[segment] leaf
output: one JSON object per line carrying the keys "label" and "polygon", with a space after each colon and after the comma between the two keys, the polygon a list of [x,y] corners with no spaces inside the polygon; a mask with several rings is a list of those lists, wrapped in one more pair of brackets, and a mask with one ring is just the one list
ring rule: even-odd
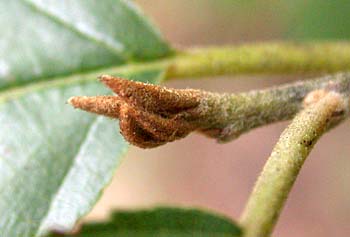
{"label": "leaf", "polygon": [[[117,121],[99,117],[75,110],[65,103],[72,95],[87,95],[106,94],[110,92],[95,80],[97,76],[105,73],[143,81],[157,82],[162,78],[163,68],[138,67],[128,66],[126,71],[122,66],[138,60],[140,65],[145,60],[155,59],[172,52],[158,34],[131,2],[123,0],[107,0],[102,2],[97,0],[47,1],[16,0],[12,1],[0,0],[0,19],[2,23],[0,47],[0,230],[0,236],[13,237],[25,237],[42,236],[52,228],[71,229],[79,218],[85,215],[93,206],[110,180],[128,146],[119,134]],[[121,45],[120,51],[113,50],[114,45]]]}
{"label": "leaf", "polygon": [[[121,157],[125,153],[127,145],[119,133],[117,121],[103,118],[75,110],[64,102],[72,95],[92,95],[98,93],[104,94],[108,92],[100,84],[82,81],[73,83],[51,86],[20,96],[13,100],[0,104],[0,194],[0,236],[35,236],[52,228],[71,229],[77,220],[89,211],[97,200],[103,188],[108,184]],[[138,75],[144,79],[148,78],[153,80],[161,73],[155,71]]]}
{"label": "leaf", "polygon": [[158,237],[193,237],[197,236],[204,237],[236,237],[241,236],[241,229],[233,222],[229,219],[225,217],[194,209],[167,208],[163,207],[149,210],[129,211],[120,211],[113,214],[110,221],[106,223],[95,223],[84,225],[79,234],[67,235],[63,235],[57,234],[52,236],[73,237]]}
{"label": "leaf", "polygon": [[165,42],[137,8],[129,0],[104,0],[103,2],[95,0],[66,0],[62,1],[22,0],[0,0],[1,39],[0,44],[0,88],[16,85],[60,75],[66,75],[76,72],[81,72],[125,64],[134,61],[140,61],[159,58],[168,55],[171,51]]}

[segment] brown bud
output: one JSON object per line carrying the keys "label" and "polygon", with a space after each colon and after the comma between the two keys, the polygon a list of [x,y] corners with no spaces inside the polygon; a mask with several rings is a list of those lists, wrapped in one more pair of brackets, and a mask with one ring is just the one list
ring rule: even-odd
{"label": "brown bud", "polygon": [[90,112],[114,118],[118,118],[121,105],[121,104],[125,103],[117,96],[94,96],[90,97],[84,96],[77,96],[75,97],[71,97],[68,101],[68,103],[72,105],[73,107],[81,109]]}
{"label": "brown bud", "polygon": [[102,75],[99,80],[108,87],[126,102],[135,106],[140,106],[146,110],[167,115],[175,114],[182,110],[194,108],[199,105],[200,91],[198,90],[193,90],[189,89],[185,90],[179,90],[169,89],[155,85],[132,81],[120,78],[110,76],[106,75]]}
{"label": "brown bud", "polygon": [[144,148],[149,148],[158,146],[184,137],[192,131],[196,130],[199,126],[197,118],[201,115],[198,109],[202,95],[202,92],[198,90],[183,90],[167,89],[163,87],[128,80],[105,75],[100,77],[101,82],[113,90],[117,94],[112,96],[96,96],[90,97],[82,96],[72,97],[67,101],[74,107],[90,112],[114,118],[119,118],[120,122],[120,131],[126,140],[135,145]]}

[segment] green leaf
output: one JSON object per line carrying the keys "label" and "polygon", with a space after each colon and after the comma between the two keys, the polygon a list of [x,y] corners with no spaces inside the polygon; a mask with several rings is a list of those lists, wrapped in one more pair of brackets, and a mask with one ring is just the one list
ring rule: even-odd
{"label": "green leaf", "polygon": [[[163,67],[142,66],[143,62],[170,54],[171,50],[160,37],[157,32],[133,4],[125,0],[112,0],[100,1],[94,0],[50,1],[16,0],[10,1],[0,0],[0,22],[2,23],[0,49],[0,237],[25,237],[42,236],[53,228],[70,230],[79,218],[85,215],[93,206],[110,180],[128,146],[119,134],[117,121],[100,117],[73,109],[66,102],[69,97],[76,95],[94,95],[111,93],[95,80],[97,76],[103,74],[111,74],[153,83],[159,82],[163,75]],[[139,66],[130,66],[133,61],[138,61]]]}
{"label": "green leaf", "polygon": [[150,210],[130,211],[123,211],[115,212],[109,222],[105,223],[95,223],[84,226],[78,234],[68,235],[57,234],[53,236],[78,237],[163,237],[193,237],[197,236],[204,237],[236,237],[241,236],[241,229],[234,222],[227,218],[199,210],[193,209],[165,208],[158,208]]}
{"label": "green leaf", "polygon": [[62,1],[22,0],[0,0],[1,39],[0,44],[0,89],[11,85],[25,83],[60,75],[67,75],[73,72],[80,72],[119,65],[135,61],[154,59],[167,55],[172,52],[164,41],[136,7],[128,0],[106,0],[102,1],[92,0],[68,0]]}

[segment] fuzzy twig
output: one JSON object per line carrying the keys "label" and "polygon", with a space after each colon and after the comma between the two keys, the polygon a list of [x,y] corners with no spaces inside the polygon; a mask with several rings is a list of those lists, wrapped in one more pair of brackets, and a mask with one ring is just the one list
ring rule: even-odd
{"label": "fuzzy twig", "polygon": [[253,128],[278,121],[290,119],[306,105],[302,102],[308,93],[315,90],[319,90],[319,95],[325,92],[332,91],[348,95],[350,90],[350,74],[337,74],[339,75],[325,77],[317,80],[312,80],[295,83],[270,89],[237,94],[221,94],[189,89],[180,90],[176,89],[168,89],[163,87],[107,76],[102,76],[101,81],[115,92],[116,96],[72,97],[69,101],[74,107],[110,117],[120,119],[121,132],[128,141],[137,146],[145,148],[155,147],[184,137],[192,131],[200,131],[222,142],[229,141],[248,131]]}
{"label": "fuzzy twig", "polygon": [[339,93],[333,92],[325,93],[317,91],[310,93],[306,99],[308,104],[307,108],[302,111],[297,115],[289,126],[282,134],[263,170],[257,182],[242,216],[241,222],[245,232],[244,237],[268,237],[272,230],[296,178],[306,158],[319,137],[324,133],[329,126],[339,121],[340,117],[347,113],[349,108],[348,99],[344,99]]}

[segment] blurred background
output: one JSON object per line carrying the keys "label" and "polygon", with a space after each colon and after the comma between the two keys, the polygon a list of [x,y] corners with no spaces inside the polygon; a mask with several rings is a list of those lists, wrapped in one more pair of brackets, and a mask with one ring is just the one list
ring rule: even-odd
{"label": "blurred background", "polygon": [[[94,220],[106,218],[111,209],[148,207],[158,205],[177,205],[202,207],[223,213],[233,218],[238,219],[255,181],[280,134],[289,122],[283,122],[254,130],[223,146],[199,134],[193,134],[182,140],[155,149],[145,150],[131,147],[114,178],[97,205],[85,220]],[[148,16],[152,17],[170,43],[179,48],[212,45],[222,45],[274,40],[339,39],[350,39],[350,0],[299,0],[289,1],[266,0],[262,1],[246,0],[136,0]],[[325,236],[350,236],[350,121],[347,121],[321,138],[305,164],[287,202],[273,236],[293,237],[298,236],[320,237]],[[265,87],[301,79],[301,76],[263,76],[258,78],[250,76],[238,76],[231,77],[179,80],[168,81],[164,83],[167,87],[182,88],[189,87],[221,92],[236,92]]]}

